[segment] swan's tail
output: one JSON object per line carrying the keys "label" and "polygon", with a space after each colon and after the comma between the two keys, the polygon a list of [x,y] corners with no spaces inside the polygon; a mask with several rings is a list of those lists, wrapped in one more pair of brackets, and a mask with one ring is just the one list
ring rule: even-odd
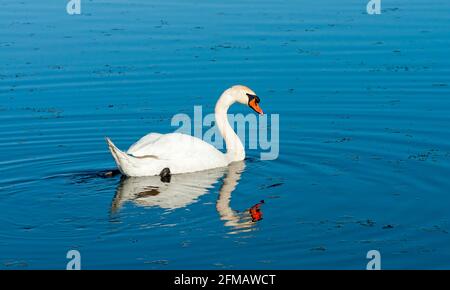
{"label": "swan's tail", "polygon": [[110,151],[116,163],[118,168],[121,172],[123,174],[127,175],[125,171],[123,170],[127,168],[127,165],[132,161],[129,159],[133,158],[133,157],[124,152],[117,148],[111,140],[107,137],[106,136],[106,141],[108,145]]}
{"label": "swan's tail", "polygon": [[168,167],[166,163],[158,159],[158,157],[150,155],[137,157],[126,153],[117,148],[111,140],[106,136],[106,141],[108,145],[110,151],[121,173],[127,176],[146,176],[159,175],[164,168]]}

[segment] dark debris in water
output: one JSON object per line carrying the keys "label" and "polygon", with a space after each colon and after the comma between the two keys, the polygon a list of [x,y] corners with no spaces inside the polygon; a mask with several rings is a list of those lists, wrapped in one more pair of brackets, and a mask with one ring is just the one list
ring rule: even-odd
{"label": "dark debris in water", "polygon": [[4,266],[8,268],[15,267],[19,267],[23,268],[24,267],[28,267],[28,263],[27,263],[23,261],[8,261],[2,264],[4,265]]}
{"label": "dark debris in water", "polygon": [[438,157],[449,156],[449,153],[445,154],[436,149],[431,149],[424,152],[422,152],[415,154],[409,156],[408,159],[412,160],[421,161],[426,161],[430,160],[434,162],[436,162],[438,158]]}
{"label": "dark debris in water", "polygon": [[155,260],[151,261],[145,261],[144,264],[162,265],[168,265],[169,263],[169,261],[167,260]]}
{"label": "dark debris in water", "polygon": [[364,221],[358,221],[357,223],[362,226],[369,227],[373,227],[376,223],[372,220],[368,219]]}
{"label": "dark debris in water", "polygon": [[228,43],[222,43],[224,44],[220,44],[210,47],[210,50],[216,51],[222,49],[244,49],[246,50],[251,48],[248,46],[243,46],[235,45]]}
{"label": "dark debris in water", "polygon": [[120,171],[116,169],[111,170],[95,171],[81,173],[77,173],[73,175],[72,176],[72,180],[73,179],[75,183],[86,183],[92,180],[99,178],[112,178],[118,176],[116,175],[120,175]]}
{"label": "dark debris in water", "polygon": [[311,56],[319,56],[320,54],[320,52],[319,51],[309,50],[303,49],[299,48],[301,49],[297,49],[297,53],[300,54],[305,54]]}
{"label": "dark debris in water", "polygon": [[272,184],[264,188],[272,188],[277,187],[283,185],[283,183],[274,183],[276,184]]}
{"label": "dark debris in water", "polygon": [[260,190],[268,189],[278,187],[283,185],[285,183],[273,183],[275,184],[264,185],[260,186],[259,189]]}
{"label": "dark debris in water", "polygon": [[449,232],[449,231],[441,226],[437,225],[433,225],[435,226],[422,228],[423,231],[428,232],[441,233],[448,234]]}
{"label": "dark debris in water", "polygon": [[120,174],[120,171],[115,169],[116,170],[110,170],[98,172],[97,175],[99,177],[105,178],[109,178],[114,177]]}
{"label": "dark debris in water", "polygon": [[341,143],[348,142],[352,140],[352,138],[348,137],[342,137],[344,138],[339,138],[335,140],[329,141],[331,140],[324,141],[324,143]]}
{"label": "dark debris in water", "polygon": [[27,231],[28,231],[32,230],[36,227],[31,225],[25,225],[27,226],[23,226],[22,229],[22,230]]}
{"label": "dark debris in water", "polygon": [[315,225],[326,226],[331,229],[330,225],[334,225],[335,228],[342,228],[346,225],[355,225],[355,224],[366,227],[374,227],[376,224],[376,222],[370,219],[365,220],[361,220],[355,221],[353,217],[349,216],[345,216],[347,217],[342,217],[341,219],[333,221],[331,220],[309,221],[305,221],[301,220],[297,221],[297,223],[305,225]]}

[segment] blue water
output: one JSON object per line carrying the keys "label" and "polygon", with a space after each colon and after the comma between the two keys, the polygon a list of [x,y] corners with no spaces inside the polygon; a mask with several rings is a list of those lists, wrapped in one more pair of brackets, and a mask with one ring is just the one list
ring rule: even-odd
{"label": "blue water", "polygon": [[[69,249],[81,252],[82,269],[366,269],[368,250],[380,250],[383,269],[450,269],[450,57],[450,2],[443,0],[419,1],[382,0],[382,15],[367,15],[365,8],[367,1],[268,1],[82,0],[82,15],[67,15],[65,7],[67,1],[1,0],[0,9],[0,269],[65,269]],[[260,160],[259,149],[247,150],[247,160],[230,168],[174,178],[168,188],[157,179],[122,179],[119,175],[106,179],[103,174],[115,166],[103,139],[109,135],[123,150],[148,132],[166,133],[176,130],[169,125],[173,115],[181,112],[192,115],[194,105],[202,105],[205,113],[212,112],[217,98],[225,88],[240,83],[250,86],[261,97],[261,106],[267,114],[280,114],[280,154],[276,160]],[[247,209],[261,201],[263,220],[251,222]],[[248,108],[237,106],[231,111],[248,113]]]}

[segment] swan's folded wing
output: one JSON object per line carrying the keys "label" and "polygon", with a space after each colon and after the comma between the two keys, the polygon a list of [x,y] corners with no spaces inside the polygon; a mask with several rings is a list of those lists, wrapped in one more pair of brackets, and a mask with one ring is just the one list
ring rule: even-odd
{"label": "swan's folded wing", "polygon": [[145,152],[147,148],[151,147],[152,144],[159,139],[162,135],[163,134],[155,133],[150,133],[139,139],[135,144],[131,145],[127,152],[127,153],[132,155],[135,156],[141,156],[150,155]]}
{"label": "swan's folded wing", "polygon": [[[135,157],[153,157],[166,164],[161,169],[165,167],[169,167],[172,173],[177,173],[192,172],[219,167],[227,166],[229,162],[226,155],[219,151],[212,145],[198,138],[189,135],[178,133],[161,134],[157,139],[156,136],[145,136],[142,141],[138,141],[136,147],[134,144],[127,153]],[[146,160],[151,161],[149,158]]]}

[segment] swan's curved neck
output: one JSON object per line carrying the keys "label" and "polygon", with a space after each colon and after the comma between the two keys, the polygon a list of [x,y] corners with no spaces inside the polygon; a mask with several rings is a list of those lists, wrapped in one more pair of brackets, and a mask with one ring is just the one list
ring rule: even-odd
{"label": "swan's curved neck", "polygon": [[227,151],[226,155],[230,162],[245,160],[245,152],[244,147],[240,139],[231,126],[230,126],[227,115],[228,109],[236,101],[226,90],[221,96],[217,102],[215,108],[215,115],[216,123],[221,134],[225,141],[226,145]]}

